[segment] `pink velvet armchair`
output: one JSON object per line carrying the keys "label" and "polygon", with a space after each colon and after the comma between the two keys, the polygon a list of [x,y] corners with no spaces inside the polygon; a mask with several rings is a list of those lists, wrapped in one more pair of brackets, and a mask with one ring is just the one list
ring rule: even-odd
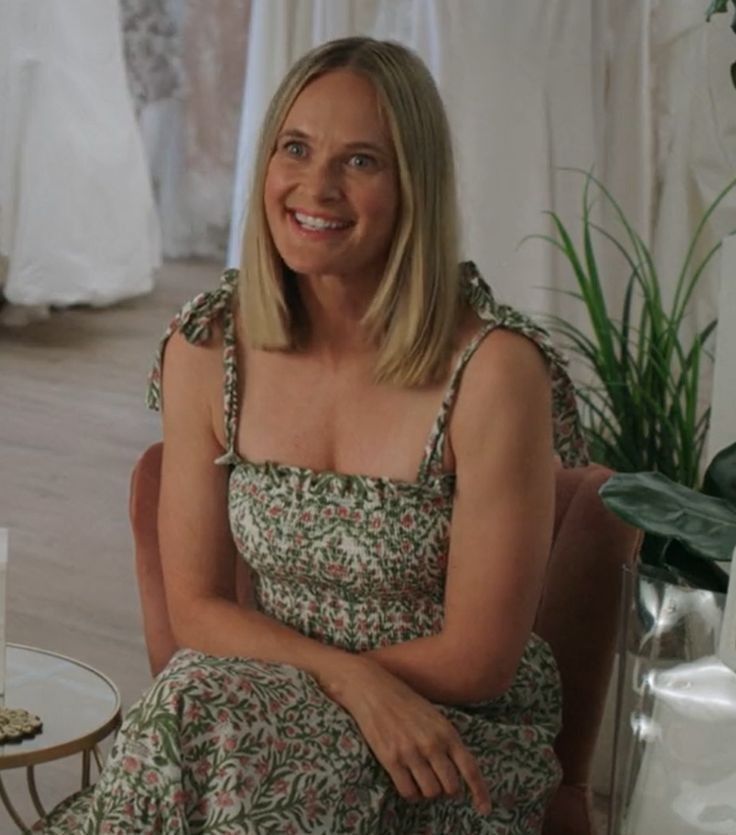
{"label": "pink velvet armchair", "polygon": [[[602,718],[615,648],[623,565],[632,563],[636,556],[641,535],[605,509],[597,491],[612,472],[597,465],[557,472],[554,534],[546,579],[534,630],[549,643],[558,662],[563,688],[563,726],[555,747],[563,772],[562,783],[550,804],[545,818],[544,835],[594,835],[589,782],[592,756]],[[161,442],[148,448],[136,464],[131,481],[130,510],[145,636],[152,673],[157,675],[177,648],[169,623],[158,546],[157,517],[162,446]],[[237,569],[236,584],[239,601],[244,601],[247,587],[245,566],[241,562]]]}

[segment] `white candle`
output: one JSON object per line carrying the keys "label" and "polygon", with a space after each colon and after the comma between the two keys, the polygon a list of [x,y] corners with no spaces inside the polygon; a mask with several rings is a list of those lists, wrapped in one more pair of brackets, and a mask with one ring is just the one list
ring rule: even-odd
{"label": "white candle", "polygon": [[6,579],[8,555],[8,530],[5,528],[0,528],[0,700],[0,704],[4,704],[5,690],[6,644],[5,628],[6,616]]}

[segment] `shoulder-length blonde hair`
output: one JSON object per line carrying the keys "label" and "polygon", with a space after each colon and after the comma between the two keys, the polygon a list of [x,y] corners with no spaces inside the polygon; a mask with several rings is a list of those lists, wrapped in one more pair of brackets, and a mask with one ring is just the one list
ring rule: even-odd
{"label": "shoulder-length blonde hair", "polygon": [[333,70],[347,69],[366,77],[374,86],[389,126],[398,165],[400,196],[399,218],[383,276],[362,322],[379,349],[374,376],[378,381],[413,387],[435,381],[444,373],[453,347],[459,304],[458,257],[458,218],[453,156],[448,122],[440,96],[429,70],[415,54],[399,44],[358,37],[333,40],[308,52],[290,69],[270,103],[261,132],[244,235],[239,296],[246,338],[252,346],[267,349],[299,349],[307,337],[308,325],[293,278],[277,252],[266,218],[263,197],[267,169],[282,124],[297,95],[313,80]]}

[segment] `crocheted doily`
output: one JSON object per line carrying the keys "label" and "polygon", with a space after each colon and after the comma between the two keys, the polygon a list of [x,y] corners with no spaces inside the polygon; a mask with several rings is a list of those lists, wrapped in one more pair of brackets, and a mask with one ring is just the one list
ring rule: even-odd
{"label": "crocheted doily", "polygon": [[23,709],[13,709],[1,707],[0,712],[0,743],[19,741],[37,734],[42,728],[42,722],[40,718]]}

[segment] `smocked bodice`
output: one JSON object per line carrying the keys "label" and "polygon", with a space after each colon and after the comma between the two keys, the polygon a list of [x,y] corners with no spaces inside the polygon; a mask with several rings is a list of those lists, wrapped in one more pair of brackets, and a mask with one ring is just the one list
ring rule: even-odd
{"label": "smocked bodice", "polygon": [[437,632],[442,626],[442,606],[454,483],[453,475],[437,476],[415,484],[382,479],[313,472],[299,468],[241,462],[234,464],[230,479],[230,521],[237,547],[254,571],[257,600],[262,608],[307,635],[357,651]]}

